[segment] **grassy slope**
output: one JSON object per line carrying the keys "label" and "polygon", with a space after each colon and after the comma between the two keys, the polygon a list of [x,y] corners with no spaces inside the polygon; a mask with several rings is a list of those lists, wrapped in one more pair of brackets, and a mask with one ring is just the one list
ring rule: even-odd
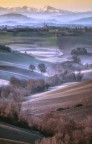
{"label": "grassy slope", "polygon": [[7,44],[12,44],[16,43],[19,44],[37,44],[35,43],[40,44],[44,45],[43,44],[45,45],[43,46],[49,46],[47,45],[52,46],[56,46],[56,37],[54,33],[44,32],[37,31],[33,32],[31,31],[25,32],[21,31],[23,32],[0,32],[0,43]]}
{"label": "grassy slope", "polygon": [[45,63],[47,66],[48,64],[49,63],[38,60],[33,57],[32,56],[19,53],[0,53],[0,78],[2,79],[9,80],[11,76],[16,76],[18,78],[30,79],[31,78],[43,78],[42,74],[39,74],[35,72],[31,72],[29,69],[29,65],[32,64],[33,64],[37,67],[39,63]]}
{"label": "grassy slope", "polygon": [[6,62],[4,61],[16,64],[23,65],[27,67],[28,67],[30,63],[37,64],[42,62],[38,60],[29,55],[27,55],[19,53],[0,53],[0,61],[2,61]]}
{"label": "grassy slope", "polygon": [[4,79],[7,80],[5,79],[9,80],[11,76],[15,76],[21,78],[28,79],[33,78],[34,79],[39,78],[37,79],[41,78],[45,78],[44,77],[43,75],[36,72],[31,72],[29,68],[22,67],[18,65],[14,66],[14,64],[9,64],[8,62],[8,64],[3,62],[3,63],[0,64],[0,69],[1,73],[0,74],[0,78]]}
{"label": "grassy slope", "polygon": [[42,137],[37,133],[33,132],[30,132],[30,131],[20,128],[18,128],[14,126],[0,122],[0,143],[2,141],[7,142],[5,141],[9,142],[7,141],[11,142],[9,144],[13,143],[17,144],[21,144],[24,143],[24,144],[28,143],[33,144],[34,141]]}
{"label": "grassy slope", "polygon": [[[80,83],[68,86],[64,87],[66,88],[61,88],[48,92],[38,95],[33,96],[29,103],[30,103],[31,107],[32,107],[33,113],[38,114],[40,114],[52,110],[50,111],[55,111],[60,108],[64,108],[63,112],[61,109],[60,113],[66,116],[68,116],[76,119],[79,118],[83,118],[89,115],[92,115],[92,81],[85,81]],[[79,104],[80,104],[84,105],[81,107],[77,107],[75,106]],[[27,102],[26,102],[22,105],[25,107],[27,106]]]}

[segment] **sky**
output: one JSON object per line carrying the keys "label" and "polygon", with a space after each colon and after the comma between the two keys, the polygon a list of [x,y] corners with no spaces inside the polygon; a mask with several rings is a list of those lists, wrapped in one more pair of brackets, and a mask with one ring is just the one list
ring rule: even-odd
{"label": "sky", "polygon": [[0,6],[3,7],[1,6],[6,7],[18,7],[27,6],[32,7],[41,8],[47,5],[54,6],[54,7],[66,10],[79,11],[92,11],[92,0],[0,0]]}

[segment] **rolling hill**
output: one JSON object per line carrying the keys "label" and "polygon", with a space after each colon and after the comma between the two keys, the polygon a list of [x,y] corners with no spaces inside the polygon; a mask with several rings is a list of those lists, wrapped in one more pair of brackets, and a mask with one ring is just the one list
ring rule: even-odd
{"label": "rolling hill", "polygon": [[32,56],[19,53],[0,53],[0,79],[9,80],[10,80],[11,77],[14,76],[21,79],[27,79],[34,78],[32,79],[40,78],[44,78],[44,77],[42,74],[38,73],[37,69],[35,72],[31,72],[29,69],[29,67],[30,63],[34,64],[36,66],[40,63],[41,63],[43,62],[39,60],[34,58],[33,56],[32,58]]}
{"label": "rolling hill", "polygon": [[88,17],[86,18],[81,18],[71,22],[73,24],[78,24],[87,25],[91,25],[92,23],[92,17]]}
{"label": "rolling hill", "polygon": [[35,132],[30,131],[20,128],[10,125],[9,124],[0,122],[0,144],[2,143],[3,144],[33,144],[35,140],[39,139],[40,138],[41,138],[40,134]]}
{"label": "rolling hill", "polygon": [[49,111],[55,111],[60,112],[60,114],[77,120],[79,119],[83,119],[87,117],[88,116],[92,116],[92,81],[86,81],[82,82],[68,85],[62,87],[62,86],[54,90],[40,94],[35,95],[31,96],[31,98],[27,103],[27,101],[23,103],[23,108],[26,109],[27,105],[30,104],[32,109],[31,110],[31,111],[33,114],[42,115],[48,112]]}
{"label": "rolling hill", "polygon": [[20,21],[18,22],[22,21],[26,21],[35,20],[33,19],[32,19],[22,14],[14,13],[10,13],[8,14],[0,15],[0,21],[17,21],[15,22]]}

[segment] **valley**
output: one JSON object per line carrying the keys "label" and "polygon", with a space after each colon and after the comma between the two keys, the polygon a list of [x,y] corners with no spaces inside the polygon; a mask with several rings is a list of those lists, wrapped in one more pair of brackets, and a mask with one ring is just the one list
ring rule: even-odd
{"label": "valley", "polygon": [[[56,31],[57,28],[49,28],[49,30],[39,29],[33,29],[35,30],[27,29],[19,29],[10,31],[4,30],[0,31],[0,143],[19,144],[40,144],[44,144],[48,140],[49,144],[54,144],[53,140],[57,143],[59,138],[61,142],[61,137],[57,138],[57,133],[61,135],[63,132],[67,133],[70,138],[70,141],[66,144],[71,144],[71,137],[73,138],[73,132],[82,131],[86,134],[85,141],[92,139],[91,138],[91,132],[92,128],[90,123],[92,116],[92,40],[91,36],[92,36],[91,28],[86,29],[86,28],[75,29],[67,28],[60,28],[60,31]],[[62,139],[63,143],[65,140],[65,135]],[[71,121],[75,125],[71,126]],[[68,128],[72,127],[72,131]],[[80,137],[79,143],[82,139]],[[52,127],[56,125],[56,128]],[[89,138],[86,140],[86,137]],[[61,133],[61,129],[63,130]]]}

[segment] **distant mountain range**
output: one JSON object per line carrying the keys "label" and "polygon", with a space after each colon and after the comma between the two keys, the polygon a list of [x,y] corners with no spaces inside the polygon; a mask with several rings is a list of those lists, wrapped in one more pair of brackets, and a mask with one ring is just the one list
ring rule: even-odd
{"label": "distant mountain range", "polygon": [[25,7],[20,7],[6,8],[0,7],[0,11],[1,13],[5,13],[10,12],[8,13],[12,12],[17,13],[15,12],[24,13],[24,12],[31,13],[29,12],[34,13],[63,13],[61,14],[73,13],[73,12],[59,9],[49,6],[46,6],[41,9],[39,9],[31,7],[23,6]]}
{"label": "distant mountain range", "polygon": [[41,9],[34,8],[25,6],[24,7],[20,7],[6,8],[0,7],[0,26],[9,26],[13,27],[20,26],[38,27],[42,27],[44,24],[45,23],[50,26],[60,26],[65,24],[66,25],[92,25],[92,11],[82,12],[75,12],[64,10],[58,9],[50,6],[46,6]]}
{"label": "distant mountain range", "polygon": [[92,17],[87,17],[89,18],[82,18],[71,22],[71,23],[76,24],[86,24],[84,25],[88,24],[92,24]]}

